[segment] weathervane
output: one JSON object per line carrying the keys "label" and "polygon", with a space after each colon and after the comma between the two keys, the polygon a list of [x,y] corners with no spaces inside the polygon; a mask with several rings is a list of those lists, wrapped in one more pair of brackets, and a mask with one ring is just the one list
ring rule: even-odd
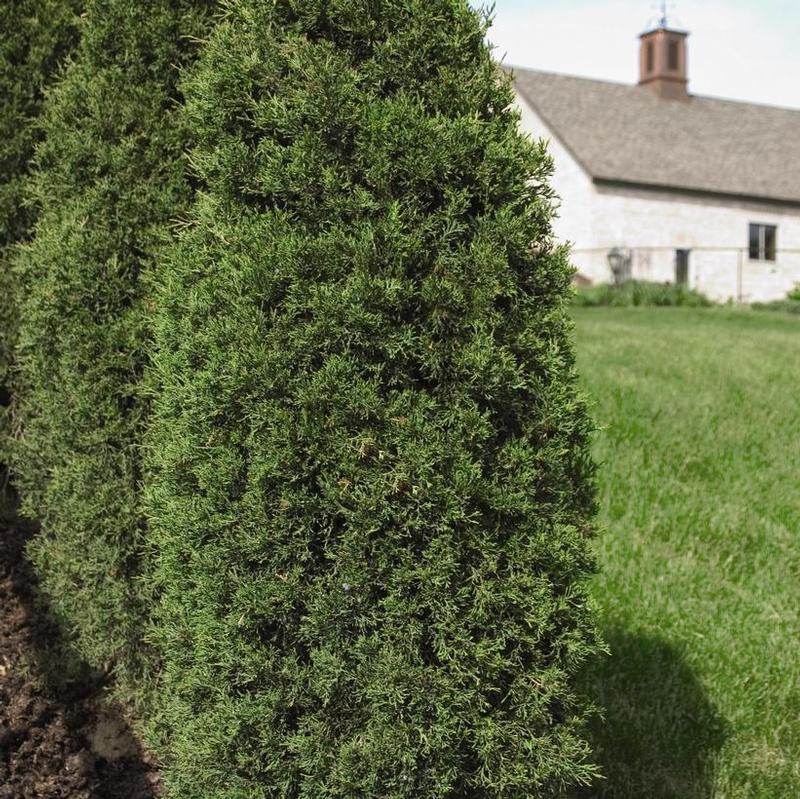
{"label": "weathervane", "polygon": [[655,24],[658,28],[668,27],[670,24],[671,12],[674,11],[675,3],[669,2],[666,0],[659,0],[659,2],[655,3],[650,7],[657,11],[657,13],[654,17],[651,18],[651,24]]}

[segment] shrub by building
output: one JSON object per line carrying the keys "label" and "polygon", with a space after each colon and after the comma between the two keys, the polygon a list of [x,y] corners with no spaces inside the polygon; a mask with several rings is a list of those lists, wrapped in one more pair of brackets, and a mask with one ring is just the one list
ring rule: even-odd
{"label": "shrub by building", "polygon": [[177,122],[179,68],[195,56],[198,38],[207,30],[209,2],[91,0],[85,4],[82,40],[62,81],[52,91],[45,106],[33,193],[39,212],[31,243],[20,251],[17,270],[21,286],[17,425],[22,430],[13,460],[26,514],[41,520],[42,530],[31,551],[53,610],[72,633],[79,653],[93,665],[115,664],[118,677],[129,681],[139,667],[146,602],[142,596],[143,524],[139,496],[143,476],[140,453],[141,433],[149,402],[142,384],[148,324],[147,282],[170,220],[182,211],[190,195],[182,158],[184,132]]}
{"label": "shrub by building", "polygon": [[159,604],[153,638],[165,662],[156,735],[165,743],[166,782],[179,799],[267,797],[420,799],[554,797],[593,774],[582,733],[584,712],[573,691],[573,677],[597,645],[583,580],[592,570],[593,469],[588,453],[589,421],[576,389],[568,312],[571,271],[565,251],[552,245],[551,161],[542,146],[519,135],[509,86],[484,45],[485,21],[463,0],[292,2],[233,0],[187,85],[188,119],[195,140],[191,158],[203,189],[158,279],[155,364],[159,393],[147,450],[152,455],[151,526]]}
{"label": "shrub by building", "polygon": [[682,285],[629,280],[620,285],[604,284],[577,287],[575,291],[574,304],[583,307],[638,307],[643,306],[666,307],[710,307],[714,304],[704,295],[698,291]]}

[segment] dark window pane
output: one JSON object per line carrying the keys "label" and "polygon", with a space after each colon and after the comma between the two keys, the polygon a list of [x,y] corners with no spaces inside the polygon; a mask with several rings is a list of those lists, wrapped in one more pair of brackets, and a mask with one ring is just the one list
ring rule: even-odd
{"label": "dark window pane", "polygon": [[764,226],[764,256],[766,261],[776,261],[776,249],[777,230],[776,226]]}
{"label": "dark window pane", "polygon": [[679,53],[678,42],[675,40],[670,40],[668,48],[668,68],[676,72],[679,68]]}
{"label": "dark window pane", "polygon": [[760,226],[756,224],[749,224],[749,257],[753,260],[760,260]]}
{"label": "dark window pane", "polygon": [[647,69],[648,73],[652,72],[654,68],[654,46],[652,41],[647,43]]}

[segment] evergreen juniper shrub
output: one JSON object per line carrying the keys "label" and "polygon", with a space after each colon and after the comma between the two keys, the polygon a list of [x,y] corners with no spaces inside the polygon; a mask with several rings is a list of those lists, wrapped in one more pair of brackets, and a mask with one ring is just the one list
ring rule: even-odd
{"label": "evergreen juniper shrub", "polygon": [[10,379],[18,315],[11,269],[13,247],[28,236],[34,211],[24,196],[30,162],[39,133],[36,122],[40,112],[46,87],[54,77],[78,38],[80,0],[8,0],[0,4],[0,162],[0,463],[5,463]]}
{"label": "evergreen juniper shrub", "polygon": [[115,663],[118,677],[129,682],[139,667],[146,604],[142,592],[143,523],[139,496],[142,479],[141,433],[149,402],[142,385],[149,312],[147,282],[170,220],[181,212],[191,195],[183,161],[184,133],[178,112],[178,73],[197,53],[196,37],[208,30],[210,1],[88,0],[79,48],[62,80],[49,94],[42,117],[43,142],[37,149],[33,195],[40,211],[31,242],[20,250],[16,265],[20,289],[19,373],[15,420],[20,433],[12,458],[26,514],[41,521],[42,530],[30,549],[52,609],[73,634],[77,650],[92,665]]}
{"label": "evergreen juniper shrub", "polygon": [[203,189],[158,275],[154,365],[159,390],[148,440],[152,482],[148,497],[158,606],[152,639],[165,663],[154,735],[162,742],[167,785],[176,799],[530,799],[556,796],[594,774],[583,733],[584,709],[573,688],[575,673],[598,646],[584,579],[592,570],[593,467],[588,453],[589,419],[576,387],[570,331],[568,254],[552,239],[553,195],[547,183],[553,165],[543,145],[520,135],[509,82],[484,44],[485,19],[461,0],[231,0],[185,85],[192,163]]}

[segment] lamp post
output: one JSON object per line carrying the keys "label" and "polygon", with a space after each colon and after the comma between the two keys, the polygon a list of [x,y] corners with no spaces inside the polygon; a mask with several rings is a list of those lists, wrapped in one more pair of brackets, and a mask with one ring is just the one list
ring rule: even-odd
{"label": "lamp post", "polygon": [[618,247],[615,247],[608,252],[608,260],[613,278],[614,286],[620,286],[630,277],[630,266],[632,258],[631,253]]}

